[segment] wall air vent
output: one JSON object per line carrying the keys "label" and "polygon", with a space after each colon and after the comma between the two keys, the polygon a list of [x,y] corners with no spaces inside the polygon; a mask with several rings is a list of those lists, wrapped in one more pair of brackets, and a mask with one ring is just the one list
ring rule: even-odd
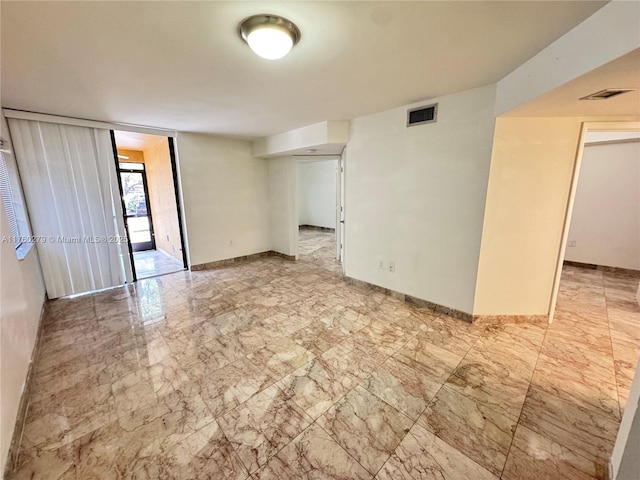
{"label": "wall air vent", "polygon": [[610,88],[612,89],[607,89],[599,91],[581,98],[579,100],[605,100],[618,95],[636,90],[634,89]]}
{"label": "wall air vent", "polygon": [[422,124],[428,123],[432,123],[437,121],[437,108],[438,104],[433,104],[408,110],[407,113],[407,127]]}

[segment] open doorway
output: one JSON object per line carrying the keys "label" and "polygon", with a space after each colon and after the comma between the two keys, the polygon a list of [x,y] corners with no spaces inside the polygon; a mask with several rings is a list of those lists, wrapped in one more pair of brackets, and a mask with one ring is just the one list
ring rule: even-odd
{"label": "open doorway", "polygon": [[118,171],[121,181],[124,205],[125,209],[124,216],[129,234],[129,238],[133,252],[140,252],[156,249],[153,230],[153,223],[151,219],[151,211],[149,201],[149,194],[145,166],[143,162],[137,163],[138,162],[119,161],[119,169]]}
{"label": "open doorway", "polygon": [[602,291],[602,302],[606,304],[621,302],[634,314],[640,313],[640,203],[640,125],[636,122],[621,122],[599,123],[584,123],[574,170],[550,308],[550,323],[568,290],[580,290],[571,282],[592,280],[609,284],[609,288]]}
{"label": "open doorway", "polygon": [[180,271],[186,268],[183,239],[176,190],[176,182],[175,157],[172,152],[173,144],[172,139],[166,137],[132,132],[114,131],[114,137],[125,219],[134,271],[137,279],[146,278]]}
{"label": "open doorway", "polygon": [[551,307],[550,325],[546,334],[548,339],[561,339],[570,335],[574,344],[582,346],[578,365],[587,360],[589,372],[576,381],[574,387],[597,389],[601,394],[599,408],[612,411],[614,415],[621,415],[625,408],[640,354],[638,343],[640,339],[640,123],[584,124],[570,194]]}
{"label": "open doorway", "polygon": [[341,270],[340,262],[341,258],[341,228],[342,222],[340,156],[317,156],[315,157],[297,158],[297,213],[298,235],[298,256],[300,260],[322,264],[337,270]]}

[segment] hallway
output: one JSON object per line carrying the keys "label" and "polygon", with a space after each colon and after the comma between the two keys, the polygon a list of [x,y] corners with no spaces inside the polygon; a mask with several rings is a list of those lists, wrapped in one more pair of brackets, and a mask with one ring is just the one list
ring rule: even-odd
{"label": "hallway", "polygon": [[136,274],[138,279],[142,279],[164,274],[173,273],[184,270],[182,262],[171,256],[159,249],[136,252],[133,255]]}
{"label": "hallway", "polygon": [[601,479],[613,444],[639,352],[640,309],[634,299],[639,278],[635,275],[565,267],[556,319],[552,325],[515,324],[492,326],[465,323],[344,282],[333,254],[333,234],[301,231],[300,262],[271,257],[215,270],[184,272],[143,280],[134,285],[92,295],[49,302],[20,453],[12,479],[107,478],[289,479],[312,478],[394,479],[427,478],[478,479]]}

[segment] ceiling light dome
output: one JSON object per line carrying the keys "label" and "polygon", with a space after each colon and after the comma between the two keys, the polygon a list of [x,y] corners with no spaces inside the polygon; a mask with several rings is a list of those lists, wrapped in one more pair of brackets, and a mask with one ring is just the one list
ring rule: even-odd
{"label": "ceiling light dome", "polygon": [[266,59],[278,59],[284,57],[290,50],[300,40],[300,31],[294,23],[282,17],[265,14],[250,17],[242,21],[239,26],[238,31],[240,36],[256,54]]}

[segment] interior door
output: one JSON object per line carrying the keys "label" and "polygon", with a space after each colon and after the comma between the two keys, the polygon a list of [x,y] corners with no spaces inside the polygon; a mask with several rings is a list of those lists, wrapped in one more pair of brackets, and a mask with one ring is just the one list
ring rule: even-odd
{"label": "interior door", "polygon": [[120,162],[119,166],[119,170],[122,186],[123,199],[125,207],[125,220],[127,224],[130,243],[133,251],[136,252],[156,249],[155,242],[146,175],[144,163]]}

